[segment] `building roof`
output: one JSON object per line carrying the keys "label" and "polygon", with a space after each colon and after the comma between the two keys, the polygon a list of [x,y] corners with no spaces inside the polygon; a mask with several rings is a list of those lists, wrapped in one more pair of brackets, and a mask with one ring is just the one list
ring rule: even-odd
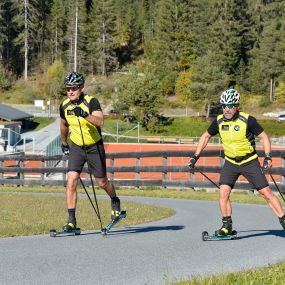
{"label": "building roof", "polygon": [[0,119],[8,121],[17,121],[26,119],[35,117],[32,115],[15,108],[9,106],[4,104],[0,104]]}

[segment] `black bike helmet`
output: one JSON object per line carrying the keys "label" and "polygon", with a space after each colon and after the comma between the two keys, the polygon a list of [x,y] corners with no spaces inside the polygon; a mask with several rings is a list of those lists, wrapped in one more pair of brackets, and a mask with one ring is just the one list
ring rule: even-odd
{"label": "black bike helmet", "polygon": [[73,72],[68,73],[64,80],[64,82],[65,86],[69,87],[76,86],[80,86],[84,85],[85,81],[85,79],[83,75],[77,72],[73,71]]}

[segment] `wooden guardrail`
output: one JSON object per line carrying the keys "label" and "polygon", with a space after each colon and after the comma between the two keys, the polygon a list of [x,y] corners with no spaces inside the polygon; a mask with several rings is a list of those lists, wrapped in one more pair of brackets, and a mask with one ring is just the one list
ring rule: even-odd
{"label": "wooden guardrail", "polygon": [[[194,170],[194,173],[190,173],[187,165],[188,159],[195,153],[192,151],[165,151],[131,152],[106,153],[108,163],[107,170],[111,181],[117,186],[123,186],[138,187],[149,186],[162,187],[205,188],[214,188],[215,186],[207,180],[203,181],[199,175],[200,171],[208,175],[215,175],[214,182],[218,184],[218,180],[224,155],[222,150],[209,150],[203,152],[198,165]],[[0,184],[5,185],[40,185],[44,186],[51,185],[65,185],[66,181],[67,163],[68,157],[59,155],[53,156],[10,155],[0,156]],[[285,151],[281,150],[272,152],[273,159],[277,161],[274,165],[279,165],[279,167],[272,167],[271,172],[279,183],[279,187],[282,192],[285,192]],[[235,188],[248,190],[252,189],[248,182],[237,181]],[[175,158],[185,158],[185,164],[175,165],[170,165],[170,161]],[[170,179],[169,173],[184,173],[184,179]],[[158,173],[161,178],[147,179],[144,177],[143,173]],[[117,178],[116,176],[125,173],[133,174],[134,178],[126,179]],[[145,165],[141,162],[146,158],[160,162],[158,166],[154,163],[149,163]],[[218,163],[214,166],[208,166],[207,159],[214,158]],[[84,181],[86,185],[90,185],[89,175],[85,175]],[[50,163],[55,161],[57,166],[49,167]],[[125,159],[129,160],[125,166],[121,162]],[[83,173],[88,174],[88,169],[84,166]],[[258,151],[259,156],[264,156],[264,152]],[[204,157],[205,165],[200,164]],[[271,182],[272,188],[274,191],[274,186]]]}

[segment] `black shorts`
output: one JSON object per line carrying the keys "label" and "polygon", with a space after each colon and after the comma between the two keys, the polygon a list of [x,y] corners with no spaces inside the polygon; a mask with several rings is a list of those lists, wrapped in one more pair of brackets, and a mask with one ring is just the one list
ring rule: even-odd
{"label": "black shorts", "polygon": [[226,160],[221,172],[220,181],[220,185],[228,185],[232,188],[234,188],[234,186],[239,176],[242,175],[251,183],[254,189],[259,190],[260,190],[268,186],[268,182],[265,176],[261,170],[261,167],[257,158],[253,160],[241,165],[237,165],[230,162]]}
{"label": "black shorts", "polygon": [[[98,178],[104,178],[106,175],[106,160],[104,147],[102,139],[95,144],[90,146],[86,146],[86,150],[88,162],[90,167],[90,170],[93,175]],[[85,152],[84,147],[79,146],[71,142],[70,147],[70,153],[68,163],[68,171],[75,171],[81,173],[83,167],[86,161],[86,156]]]}

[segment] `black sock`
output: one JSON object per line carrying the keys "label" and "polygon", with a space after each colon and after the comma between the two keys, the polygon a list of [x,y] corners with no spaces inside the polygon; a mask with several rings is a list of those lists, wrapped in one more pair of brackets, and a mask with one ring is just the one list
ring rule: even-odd
{"label": "black sock", "polygon": [[111,200],[115,202],[119,201],[119,199],[116,195],[113,197],[111,197]]}
{"label": "black sock", "polygon": [[282,222],[285,220],[285,213],[283,216],[279,218],[279,221]]}
{"label": "black sock", "polygon": [[76,222],[75,211],[76,213],[76,208],[69,208],[68,211],[68,216],[69,214],[68,221],[69,222],[73,223]]}

